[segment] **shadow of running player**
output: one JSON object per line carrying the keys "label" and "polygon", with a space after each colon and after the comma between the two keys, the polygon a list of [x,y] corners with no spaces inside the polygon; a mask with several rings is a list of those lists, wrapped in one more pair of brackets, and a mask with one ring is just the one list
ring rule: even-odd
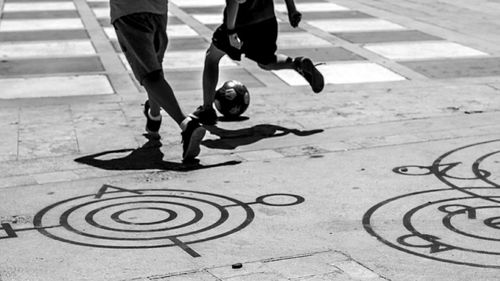
{"label": "shadow of running player", "polygon": [[[146,170],[151,169],[175,171],[179,171],[183,172],[188,171],[230,165],[240,164],[240,161],[230,161],[209,165],[202,165],[197,161],[192,161],[188,163],[181,163],[166,161],[163,160],[164,155],[159,148],[163,145],[158,139],[148,138],[148,141],[142,146],[136,149],[123,149],[106,151],[78,158],[73,161],[106,170]],[[119,155],[130,152],[127,156],[108,159],[111,155]],[[106,159],[98,159],[105,157]]]}
{"label": "shadow of running player", "polygon": [[319,129],[303,131],[298,129],[289,129],[281,126],[268,124],[261,124],[248,128],[233,130],[222,129],[216,126],[206,126],[206,129],[212,134],[219,136],[219,139],[202,141],[202,145],[203,145],[209,148],[224,149],[232,150],[242,145],[248,145],[259,141],[265,138],[279,137],[287,135],[291,133],[297,136],[307,136],[323,132],[325,130]]}

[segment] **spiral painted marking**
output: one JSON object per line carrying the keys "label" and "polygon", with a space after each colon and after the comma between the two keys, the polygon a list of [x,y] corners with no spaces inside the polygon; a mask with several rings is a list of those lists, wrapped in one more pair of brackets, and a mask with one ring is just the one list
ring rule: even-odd
{"label": "spiral painted marking", "polygon": [[[498,167],[500,151],[500,140],[493,140],[464,146],[450,151],[437,158],[431,166],[409,165],[394,168],[393,172],[401,175],[420,176],[434,175],[449,188],[420,191],[394,197],[377,204],[368,210],[363,217],[363,225],[366,231],[383,243],[391,247],[416,256],[449,263],[479,267],[500,268],[500,187],[498,183]],[[401,225],[396,224],[389,229],[381,222],[388,220],[388,213],[391,221],[402,221]],[[409,209],[401,209],[401,206],[416,206]]]}
{"label": "spiral painted marking", "polygon": [[[239,231],[249,225],[253,221],[255,214],[249,205],[254,204],[263,204],[269,206],[289,206],[303,203],[305,199],[297,195],[283,194],[272,194],[258,197],[255,202],[247,203],[225,196],[216,194],[194,191],[163,189],[150,189],[130,190],[108,186],[104,186],[97,194],[84,195],[67,199],[48,206],[37,213],[33,220],[34,228],[44,235],[52,239],[76,245],[92,247],[116,249],[134,249],[167,247],[178,246],[194,257],[200,256],[190,245],[223,237]],[[266,197],[269,201],[280,199],[287,203],[266,203]],[[108,191],[110,187],[119,191]]]}

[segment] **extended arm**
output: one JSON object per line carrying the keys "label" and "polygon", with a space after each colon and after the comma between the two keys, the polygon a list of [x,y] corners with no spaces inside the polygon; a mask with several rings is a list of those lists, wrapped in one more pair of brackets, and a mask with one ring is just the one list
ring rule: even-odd
{"label": "extended arm", "polygon": [[288,13],[289,21],[292,27],[298,27],[302,17],[301,13],[297,11],[294,1],[295,0],[285,0],[286,5]]}

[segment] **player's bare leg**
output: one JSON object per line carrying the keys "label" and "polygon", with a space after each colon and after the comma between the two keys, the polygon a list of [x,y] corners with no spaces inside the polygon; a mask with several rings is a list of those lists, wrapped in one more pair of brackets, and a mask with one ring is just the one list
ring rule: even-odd
{"label": "player's bare leg", "polygon": [[262,69],[267,70],[273,70],[290,69],[294,69],[295,65],[292,58],[288,56],[281,54],[277,54],[276,57],[276,62],[274,62],[267,64],[258,64]]}
{"label": "player's bare leg", "polygon": [[300,74],[306,79],[311,86],[313,91],[316,93],[318,93],[322,91],[324,87],[324,80],[323,76],[317,69],[313,63],[309,58],[303,57],[298,57],[293,59],[285,55],[281,54],[276,54],[276,62],[271,63],[267,64],[258,64],[262,69],[269,70],[292,69],[296,70]]}
{"label": "player's bare leg", "polygon": [[[159,115],[159,107],[163,108],[175,121],[178,124],[182,124],[181,123],[186,117],[182,111],[174,94],[172,89],[168,83],[164,78],[162,72],[152,74],[148,75],[143,81],[143,84],[148,94],[150,101],[151,110],[151,114],[158,113],[155,115]],[[154,105],[157,108],[153,108]],[[153,110],[158,110],[154,112]]]}
{"label": "player's bare leg", "polygon": [[206,53],[203,74],[202,82],[203,92],[203,105],[197,108],[195,112],[189,115],[197,119],[202,123],[206,125],[215,125],[217,121],[217,115],[213,107],[214,100],[216,88],[219,78],[219,63],[221,59],[225,54],[225,53],[216,47],[212,43]]}
{"label": "player's bare leg", "polygon": [[207,108],[212,106],[214,99],[216,87],[219,79],[219,63],[221,59],[225,54],[224,52],[218,49],[215,45],[211,44],[209,48],[206,53],[204,65],[203,76],[202,80],[203,92],[203,106]]}

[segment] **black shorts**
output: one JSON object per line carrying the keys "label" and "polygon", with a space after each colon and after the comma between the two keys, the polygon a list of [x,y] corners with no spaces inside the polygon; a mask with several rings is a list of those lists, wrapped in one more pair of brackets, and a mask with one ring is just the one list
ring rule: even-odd
{"label": "black shorts", "polygon": [[276,17],[264,21],[239,28],[236,31],[238,36],[242,42],[242,47],[240,50],[231,46],[228,38],[226,25],[224,24],[218,27],[213,36],[212,43],[219,49],[226,53],[232,60],[241,60],[241,54],[245,54],[246,57],[260,64],[267,65],[267,64],[276,62],[276,55],[277,47],[276,43],[278,35],[278,25]]}
{"label": "black shorts", "polygon": [[144,77],[153,72],[163,70],[162,63],[168,42],[166,30],[167,22],[167,15],[163,15],[148,13],[138,13],[121,17],[113,23],[120,46],[126,58],[129,63],[136,78],[142,85]]}

